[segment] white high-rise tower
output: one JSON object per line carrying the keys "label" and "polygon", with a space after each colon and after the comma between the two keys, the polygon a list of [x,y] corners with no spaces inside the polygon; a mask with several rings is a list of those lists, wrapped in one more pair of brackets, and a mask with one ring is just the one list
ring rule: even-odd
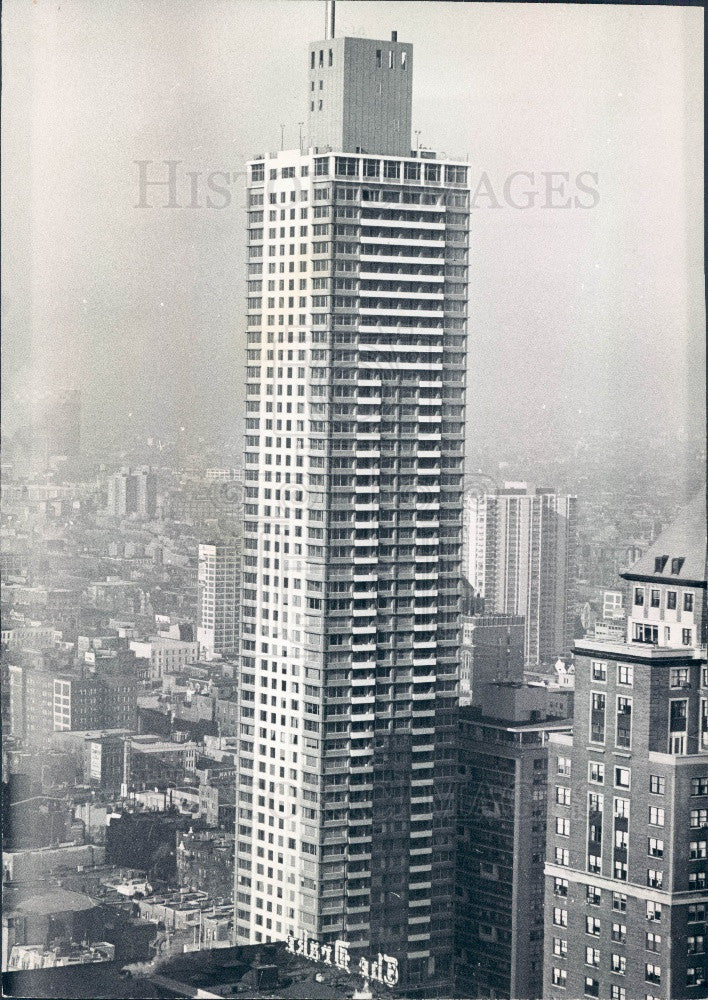
{"label": "white high-rise tower", "polygon": [[239,598],[239,557],[235,544],[226,542],[207,542],[199,544],[198,559],[199,607],[200,612],[197,639],[201,652],[209,658],[215,655],[226,655],[235,653],[238,648]]}
{"label": "white high-rise tower", "polygon": [[425,150],[410,151],[412,47],[396,41],[327,38],[307,53],[311,147],[258,157],[248,165],[248,349],[235,913],[236,941],[315,940],[315,950],[345,941],[353,962],[393,958],[402,981],[419,982],[449,976],[451,966],[455,788],[469,204],[468,167]]}

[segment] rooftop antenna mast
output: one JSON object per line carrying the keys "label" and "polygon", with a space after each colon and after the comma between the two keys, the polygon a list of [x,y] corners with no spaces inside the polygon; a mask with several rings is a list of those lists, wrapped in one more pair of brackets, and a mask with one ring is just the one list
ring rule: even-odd
{"label": "rooftop antenna mast", "polygon": [[325,39],[333,39],[335,36],[335,0],[325,0]]}

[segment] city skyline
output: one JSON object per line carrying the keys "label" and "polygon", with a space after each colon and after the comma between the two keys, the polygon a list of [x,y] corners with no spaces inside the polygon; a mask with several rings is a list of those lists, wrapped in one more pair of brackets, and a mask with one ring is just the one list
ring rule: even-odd
{"label": "city skyline", "polygon": [[631,6],[269,0],[33,4],[15,0],[3,20],[3,415],[0,550],[2,773],[2,995],[119,998],[256,997],[419,1000],[429,997],[698,1000],[708,983],[708,563],[703,406],[700,73],[702,10]]}
{"label": "city skyline", "polygon": [[[417,45],[415,142],[468,155],[472,190],[479,189],[473,246],[479,262],[471,292],[476,319],[471,335],[478,362],[468,418],[474,437],[503,447],[523,434],[531,441],[559,441],[567,449],[589,429],[620,424],[638,443],[658,427],[702,433],[703,382],[700,175],[700,10],[690,8],[528,7],[523,5],[339,3],[338,32],[387,37],[393,28]],[[321,5],[294,1],[284,6],[265,1],[210,8],[184,3],[178,21],[167,5],[125,6],[109,11],[74,2],[57,9],[16,4],[5,9],[4,194],[18,209],[4,220],[4,424],[7,431],[53,382],[61,389],[81,378],[88,437],[100,441],[130,413],[152,433],[169,434],[185,423],[201,434],[225,427],[240,435],[243,400],[241,382],[224,374],[244,360],[243,313],[245,298],[238,239],[245,209],[244,161],[254,153],[279,148],[297,145],[305,89],[280,87],[280,79],[301,79],[301,51],[322,28]],[[226,210],[139,210],[139,160],[152,160],[150,178],[166,159],[180,160],[180,171],[201,171],[199,201],[204,204],[206,173],[222,170],[238,173]],[[517,176],[512,194],[518,202],[530,186],[544,203],[545,171],[567,171],[572,195],[582,172],[597,173],[598,204],[590,210],[514,209],[504,201],[503,184],[515,171],[531,171],[535,182]],[[179,173],[180,201],[188,202],[189,177]],[[438,95],[461,113],[438,115]],[[568,73],[561,54],[570,48],[579,58]],[[484,175],[502,207],[491,209]],[[89,152],[84,158],[73,155],[77,139]],[[53,86],[40,88],[35,65]]]}

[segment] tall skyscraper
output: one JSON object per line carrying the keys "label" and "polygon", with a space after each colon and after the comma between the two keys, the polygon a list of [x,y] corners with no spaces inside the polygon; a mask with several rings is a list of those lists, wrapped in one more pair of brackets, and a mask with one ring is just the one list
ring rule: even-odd
{"label": "tall skyscraper", "polygon": [[218,654],[233,654],[238,650],[239,588],[239,558],[236,546],[231,543],[208,542],[199,545],[198,555],[199,623],[197,630],[197,639],[201,652],[208,657]]}
{"label": "tall skyscraper", "polygon": [[628,581],[630,595],[626,642],[620,643],[585,639],[576,642],[575,710],[572,736],[553,737],[549,753],[549,811],[546,877],[544,997],[581,996],[619,1000],[706,997],[706,950],[708,806],[708,669],[706,665],[706,494],[687,507],[674,525],[622,576]]}
{"label": "tall skyscraper", "polygon": [[471,517],[468,561],[471,585],[484,600],[485,612],[524,615],[526,621],[525,656],[528,666],[551,661],[570,650],[573,639],[573,604],[575,577],[576,521],[576,497],[558,494],[555,490],[541,488],[532,493],[524,484],[508,484],[505,488],[477,497]]}
{"label": "tall skyscraper", "polygon": [[235,921],[238,942],[298,939],[297,947],[317,951],[345,941],[353,962],[395,958],[401,980],[420,983],[451,971],[455,787],[468,243],[468,167],[425,150],[410,151],[412,46],[389,41],[332,37],[312,45],[307,55],[309,128],[315,147],[258,157],[248,165],[248,329],[238,810]]}

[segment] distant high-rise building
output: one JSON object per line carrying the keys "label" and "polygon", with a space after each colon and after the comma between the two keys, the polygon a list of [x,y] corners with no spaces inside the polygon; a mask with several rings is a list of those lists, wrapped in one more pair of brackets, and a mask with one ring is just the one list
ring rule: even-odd
{"label": "distant high-rise building", "polygon": [[708,676],[706,649],[706,507],[704,494],[686,508],[677,520],[623,575],[629,586],[627,634],[624,642],[604,642],[586,637],[575,644],[575,715],[572,735],[553,737],[550,745],[548,842],[546,860],[545,953],[544,998],[593,997],[617,999],[706,997],[708,980],[705,949],[708,906]]}
{"label": "distant high-rise building", "polygon": [[136,483],[135,511],[139,518],[145,520],[150,520],[155,518],[157,502],[157,475],[148,468],[140,468],[133,473]]}
{"label": "distant high-rise building", "polygon": [[548,489],[527,490],[526,484],[509,484],[504,488],[478,497],[472,501],[469,562],[472,586],[484,600],[485,612],[524,615],[526,623],[525,655],[528,666],[550,661],[570,651],[573,639],[573,603],[575,583],[576,498]]}
{"label": "distant high-rise building", "polygon": [[114,517],[123,517],[135,515],[142,520],[150,520],[156,516],[157,478],[154,472],[145,467],[132,470],[126,467],[107,478],[107,512]]}
{"label": "distant high-rise building", "polygon": [[463,578],[470,583],[475,577],[475,570],[472,562],[478,549],[473,536],[477,529],[477,493],[469,491],[464,495],[463,510],[462,559],[461,565]]}
{"label": "distant high-rise building", "polygon": [[107,483],[107,510],[110,515],[117,517],[124,517],[136,511],[137,484],[129,469],[125,467],[109,477]]}
{"label": "distant high-rise building", "polygon": [[47,405],[43,418],[43,426],[47,460],[57,457],[73,459],[79,457],[81,441],[81,393],[77,390],[64,390],[53,394]]}
{"label": "distant high-rise building", "polygon": [[199,545],[198,579],[199,587],[199,623],[197,631],[197,639],[201,652],[209,657],[216,654],[227,655],[236,652],[238,648],[238,634],[240,587],[240,559],[235,544],[210,542]]}
{"label": "distant high-rise building", "polygon": [[326,39],[310,47],[308,108],[312,149],[282,151],[248,164],[248,335],[240,697],[239,812],[236,857],[235,927],[238,943],[308,937],[328,948],[343,940],[355,959],[395,958],[401,981],[419,983],[451,974],[455,788],[469,200],[467,165],[441,159],[429,150],[410,151],[411,46],[393,40]]}
{"label": "distant high-rise building", "polygon": [[12,464],[15,472],[25,476],[36,476],[55,466],[58,461],[70,461],[79,458],[81,443],[81,395],[78,390],[48,391],[43,398],[33,399],[32,415],[16,429],[12,443]]}
{"label": "distant high-rise building", "polygon": [[549,734],[569,731],[570,722],[551,718],[549,690],[541,685],[502,682],[483,685],[479,706],[460,710],[460,771],[456,903],[456,986],[472,997],[538,998],[542,996],[543,951],[543,858],[546,834],[546,798]]}

